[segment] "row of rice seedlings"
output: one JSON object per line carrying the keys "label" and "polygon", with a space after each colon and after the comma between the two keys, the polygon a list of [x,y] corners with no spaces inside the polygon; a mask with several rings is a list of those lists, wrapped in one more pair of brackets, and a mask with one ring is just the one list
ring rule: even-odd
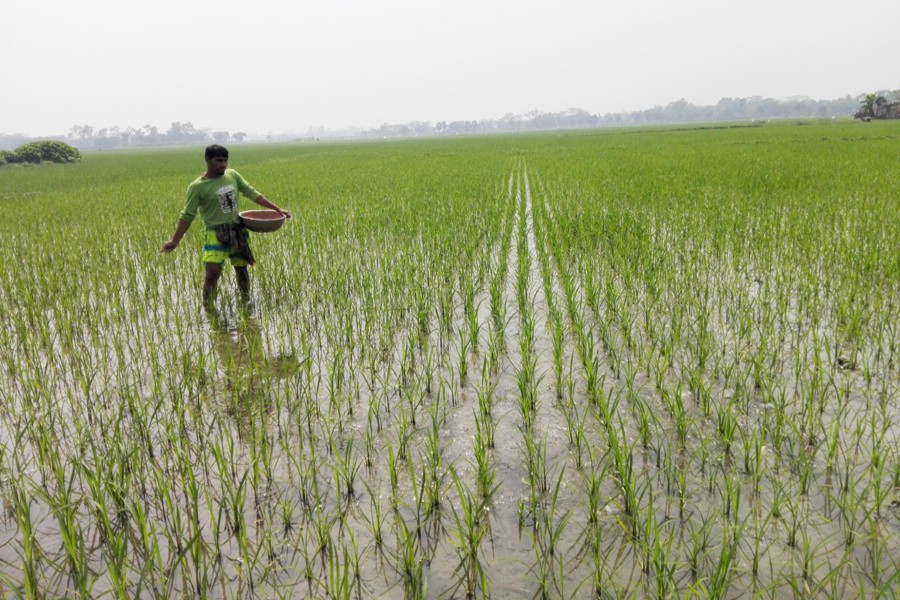
{"label": "row of rice seedlings", "polygon": [[[553,267],[548,249],[548,237],[553,234],[546,225],[551,213],[535,183],[540,179],[529,171],[523,174],[527,211],[531,277],[541,282],[532,293],[535,308],[539,308],[543,327],[537,328],[525,321],[521,335],[534,338],[531,343],[532,353],[538,346],[549,349],[538,356],[541,382],[546,374],[553,373],[553,385],[542,384],[541,396],[546,397],[546,390],[551,392],[552,403],[547,403],[542,420],[550,431],[565,426],[567,444],[564,453],[553,452],[556,458],[541,482],[545,490],[543,501],[539,508],[533,534],[536,557],[535,571],[540,574],[539,593],[546,597],[567,596],[586,593],[592,572],[580,552],[600,530],[600,515],[609,498],[601,497],[600,489],[607,476],[597,478],[598,470],[594,470],[594,455],[600,455],[605,447],[605,439],[588,419],[593,408],[576,393],[578,375],[574,371],[575,351],[559,303],[558,271]],[[540,442],[541,453],[545,454],[552,439],[545,432]],[[584,522],[577,516],[582,510],[587,516]],[[570,480],[580,481],[583,485],[571,485]],[[526,311],[526,315],[533,319],[532,312]]]}
{"label": "row of rice seedlings", "polygon": [[[612,454],[619,460],[618,465],[627,470],[630,463],[618,442],[618,433],[614,430],[613,437],[586,433],[594,421],[588,422],[588,415],[599,413],[593,409],[602,404],[601,414],[605,414],[605,420],[601,417],[595,421],[601,431],[614,422],[606,402],[605,381],[595,349],[592,327],[582,316],[579,292],[572,287],[575,280],[569,277],[567,268],[557,260],[560,276],[576,342],[575,355],[579,356],[589,404],[579,407],[576,401],[571,361],[567,375],[563,375],[562,358],[567,337],[563,329],[563,318],[555,300],[556,295],[551,282],[554,271],[550,264],[545,238],[552,239],[552,217],[542,193],[541,201],[535,203],[540,218],[536,222],[544,225],[538,244],[548,308],[548,325],[553,339],[554,369],[557,381],[557,398],[562,398],[564,386],[568,397],[560,405],[567,424],[570,445],[574,450],[576,468],[581,471],[582,491],[585,496],[582,510],[586,517],[586,526],[581,534],[592,556],[593,575],[589,577],[592,588],[600,595],[608,594],[617,587],[614,579],[608,569],[608,545],[602,542],[606,533],[606,510],[612,501],[604,495],[614,493],[607,481],[610,477],[606,459]],[[628,475],[619,489],[625,490],[629,503],[629,512],[634,515],[636,484]],[[614,452],[604,451],[610,443],[615,444]],[[621,472],[617,481],[622,481]],[[578,587],[584,586],[586,579]]]}

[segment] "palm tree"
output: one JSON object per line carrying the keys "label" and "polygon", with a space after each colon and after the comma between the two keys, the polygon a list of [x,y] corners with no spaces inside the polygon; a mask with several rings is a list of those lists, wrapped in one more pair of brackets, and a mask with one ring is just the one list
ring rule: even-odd
{"label": "palm tree", "polygon": [[867,94],[860,99],[861,107],[854,116],[854,118],[870,119],[876,117],[876,109],[887,103],[887,101],[883,95],[876,93],[870,93],[872,94]]}

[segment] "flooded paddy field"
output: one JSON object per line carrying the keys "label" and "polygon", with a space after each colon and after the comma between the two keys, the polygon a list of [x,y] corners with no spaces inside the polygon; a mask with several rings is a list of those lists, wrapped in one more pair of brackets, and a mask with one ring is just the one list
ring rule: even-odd
{"label": "flooded paddy field", "polygon": [[0,290],[0,596],[31,598],[394,598],[893,597],[900,594],[900,209],[896,123],[795,123],[715,129],[633,130],[400,142],[233,146],[230,165],[294,217],[275,233],[253,235],[252,305],[240,307],[231,270],[226,268],[214,315],[201,310],[200,226],[170,256],[158,253],[180,212],[185,188],[202,167],[202,148],[85,156],[80,164],[1,169]]}

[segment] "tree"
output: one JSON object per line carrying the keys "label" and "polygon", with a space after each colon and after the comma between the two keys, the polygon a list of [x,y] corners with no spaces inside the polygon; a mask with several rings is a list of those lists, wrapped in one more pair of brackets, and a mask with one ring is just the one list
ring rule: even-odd
{"label": "tree", "polygon": [[94,133],[94,127],[87,125],[82,126],[76,125],[69,129],[69,137],[76,140],[87,140],[91,138]]}
{"label": "tree", "polygon": [[860,98],[860,108],[854,116],[854,118],[869,119],[876,117],[876,109],[887,103],[887,101],[882,94],[872,93]]}
{"label": "tree", "polygon": [[52,162],[59,163],[74,162],[81,159],[80,152],[75,148],[60,141],[52,140],[45,140],[26,143],[20,146],[6,156],[6,161],[10,163],[29,163]]}

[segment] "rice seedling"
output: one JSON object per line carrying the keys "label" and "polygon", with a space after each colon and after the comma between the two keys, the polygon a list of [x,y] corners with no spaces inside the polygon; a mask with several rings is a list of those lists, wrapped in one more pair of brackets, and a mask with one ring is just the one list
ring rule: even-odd
{"label": "rice seedling", "polygon": [[459,586],[465,590],[466,597],[475,598],[479,591],[485,596],[490,596],[490,586],[482,557],[482,544],[488,532],[486,513],[487,501],[481,493],[476,496],[466,486],[455,471],[451,469],[451,475],[459,500],[450,506],[456,523],[456,552],[460,562],[454,571],[459,580]]}

